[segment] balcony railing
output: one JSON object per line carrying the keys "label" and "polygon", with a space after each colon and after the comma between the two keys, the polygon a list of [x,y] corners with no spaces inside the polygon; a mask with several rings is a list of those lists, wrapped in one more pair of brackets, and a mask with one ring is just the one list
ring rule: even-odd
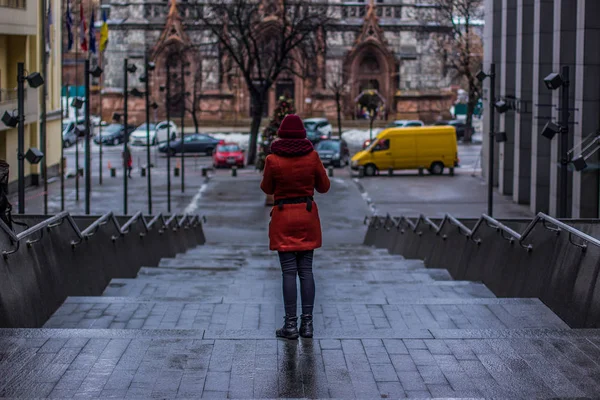
{"label": "balcony railing", "polygon": [[0,0],[0,7],[9,8],[22,9],[26,9],[27,5],[27,1],[25,0]]}

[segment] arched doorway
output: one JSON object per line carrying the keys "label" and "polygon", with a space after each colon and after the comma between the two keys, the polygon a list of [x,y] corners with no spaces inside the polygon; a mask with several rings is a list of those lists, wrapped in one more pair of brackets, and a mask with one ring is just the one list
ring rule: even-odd
{"label": "arched doorway", "polygon": [[[361,92],[371,89],[377,90],[380,95],[384,98],[387,105],[393,104],[394,91],[393,78],[395,61],[390,53],[377,42],[369,41],[358,46],[351,51],[346,60],[346,68],[350,73],[351,89],[349,99],[355,99]],[[389,110],[385,110],[381,118],[386,117]]]}
{"label": "arched doorway", "polygon": [[380,85],[379,81],[381,77],[381,69],[377,57],[370,53],[367,53],[362,59],[359,64],[359,71],[358,75],[359,79],[358,86],[359,84],[359,92],[366,90],[372,89],[380,91]]}

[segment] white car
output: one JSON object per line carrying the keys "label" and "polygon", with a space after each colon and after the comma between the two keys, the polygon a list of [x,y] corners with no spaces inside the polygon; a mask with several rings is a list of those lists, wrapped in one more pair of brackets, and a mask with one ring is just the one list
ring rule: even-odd
{"label": "white car", "polygon": [[386,128],[395,127],[414,127],[425,126],[424,122],[420,120],[396,120],[389,123],[386,127]]}
{"label": "white car", "polygon": [[315,144],[322,140],[330,139],[332,134],[332,126],[326,118],[308,118],[303,121],[305,128],[307,132],[307,138]]}
{"label": "white car", "polygon": [[[168,139],[168,131],[170,131],[171,139],[172,141],[177,137],[178,131],[177,125],[171,121],[164,121],[159,123],[150,123],[150,144],[155,145],[162,142],[166,142]],[[147,129],[146,122],[138,127],[135,131],[130,134],[129,143],[132,145],[147,145]]]}

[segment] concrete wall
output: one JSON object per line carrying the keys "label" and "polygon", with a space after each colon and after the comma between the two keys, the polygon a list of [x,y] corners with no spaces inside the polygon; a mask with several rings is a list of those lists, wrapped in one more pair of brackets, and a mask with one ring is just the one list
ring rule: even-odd
{"label": "concrete wall", "polygon": [[[600,4],[599,0],[485,0],[486,22],[484,41],[484,59],[485,69],[492,62],[496,63],[498,96],[516,96],[516,107],[500,117],[497,131],[507,131],[508,142],[499,145],[498,164],[494,169],[498,177],[499,191],[512,196],[516,203],[529,204],[532,211],[558,215],[560,193],[567,192],[568,216],[574,218],[596,218],[600,216],[600,157],[594,155],[588,159],[589,168],[582,172],[569,171],[567,188],[561,188],[559,183],[560,163],[567,151],[576,147],[572,157],[577,157],[580,143],[600,129],[600,82],[598,66],[600,39],[598,17]],[[543,79],[552,72],[560,72],[563,66],[570,66],[569,102],[564,107],[570,110],[568,149],[559,149],[560,134],[550,141],[540,136],[543,126],[549,121],[560,123],[560,111],[563,107],[559,90],[551,91],[544,86]],[[488,138],[484,134],[484,154],[483,165],[487,166]],[[489,112],[485,112],[484,131],[489,133]],[[484,86],[489,89],[487,81]]]}
{"label": "concrete wall", "polygon": [[[140,267],[157,265],[161,258],[169,257],[205,242],[202,225],[174,231],[166,230],[161,235],[158,224],[150,231],[146,233],[140,221],[132,226],[129,233],[113,241],[112,237],[118,233],[113,225],[108,224],[101,227],[95,235],[73,248],[70,241],[78,239],[66,220],[62,225],[36,234],[29,240],[41,239],[29,247],[23,242],[16,253],[0,259],[0,327],[41,327],[68,296],[99,296],[112,278],[134,278]],[[76,217],[75,221],[81,230],[90,225],[98,217]],[[0,231],[0,250],[11,250],[13,246],[6,235]],[[31,226],[42,221],[43,217],[31,216],[20,220]],[[120,218],[119,224],[125,224],[126,218]],[[142,238],[139,233],[145,233]]]}
{"label": "concrete wall", "polygon": [[[388,249],[391,253],[400,254],[408,258],[423,259],[428,268],[446,268],[456,280],[483,281],[498,297],[536,297],[542,301],[572,327],[600,328],[600,247],[590,245],[585,252],[571,243],[566,232],[556,233],[545,228],[541,223],[537,224],[525,242],[534,248],[530,252],[502,238],[496,230],[483,224],[472,239],[480,239],[480,245],[468,237],[459,233],[456,227],[448,225],[439,233],[428,225],[419,224],[415,233],[406,223],[388,230],[373,220],[365,237],[365,244]],[[570,220],[568,224],[593,237],[600,238],[600,223],[587,220]],[[525,220],[500,221],[519,233],[524,231],[531,221]],[[461,220],[467,227],[472,228],[477,220]],[[574,243],[581,243],[580,238],[574,237]]]}

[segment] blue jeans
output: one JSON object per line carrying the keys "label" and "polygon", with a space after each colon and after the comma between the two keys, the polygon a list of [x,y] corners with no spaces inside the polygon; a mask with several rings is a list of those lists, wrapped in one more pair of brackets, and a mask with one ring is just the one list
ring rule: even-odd
{"label": "blue jeans", "polygon": [[297,285],[296,276],[300,277],[300,283],[302,307],[302,313],[312,315],[315,295],[315,284],[312,270],[313,254],[313,250],[308,251],[294,252],[279,252],[279,257],[282,270],[283,286],[283,293],[286,315],[296,316],[297,302]]}

